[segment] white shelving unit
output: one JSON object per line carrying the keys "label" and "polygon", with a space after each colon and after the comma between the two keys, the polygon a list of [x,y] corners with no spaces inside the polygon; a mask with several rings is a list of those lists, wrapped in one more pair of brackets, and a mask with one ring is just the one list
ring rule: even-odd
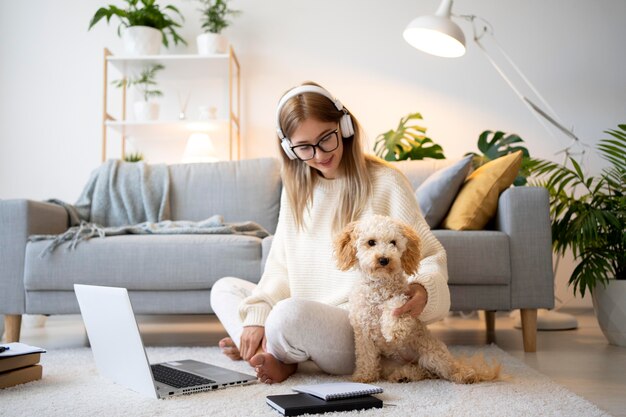
{"label": "white shelving unit", "polygon": [[[228,54],[200,55],[115,56],[105,47],[104,52],[102,142],[102,161],[107,160],[107,136],[110,128],[121,134],[121,159],[125,157],[127,136],[147,138],[158,136],[165,139],[184,136],[195,131],[211,132],[228,125],[228,153],[231,160],[240,158],[241,125],[240,118],[240,64],[231,46]],[[148,65],[163,64],[167,71],[159,75],[160,79],[169,79],[201,82],[205,80],[218,78],[228,82],[228,109],[227,118],[208,120],[161,120],[140,122],[127,119],[127,89],[122,87],[121,117],[114,117],[109,110],[108,91],[111,81],[109,77],[109,65],[114,68],[125,78],[132,74],[136,74]]]}

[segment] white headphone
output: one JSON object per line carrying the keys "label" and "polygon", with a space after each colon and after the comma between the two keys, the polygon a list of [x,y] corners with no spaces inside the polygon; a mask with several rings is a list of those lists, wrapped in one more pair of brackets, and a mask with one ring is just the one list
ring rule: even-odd
{"label": "white headphone", "polygon": [[288,100],[298,95],[305,93],[317,93],[327,98],[332,101],[338,111],[342,111],[344,113],[340,120],[340,128],[343,138],[347,138],[354,135],[354,127],[352,119],[350,115],[339,100],[332,97],[332,96],[328,91],[321,87],[312,85],[302,85],[294,88],[287,92],[279,101],[276,112],[276,131],[281,143],[282,148],[287,156],[292,160],[297,159],[297,157],[291,148],[291,140],[284,134],[280,125],[280,113],[283,107]]}

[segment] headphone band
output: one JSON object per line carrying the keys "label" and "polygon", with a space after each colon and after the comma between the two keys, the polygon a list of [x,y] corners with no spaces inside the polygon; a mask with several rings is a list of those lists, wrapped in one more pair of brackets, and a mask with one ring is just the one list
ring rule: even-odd
{"label": "headphone band", "polygon": [[276,113],[276,128],[278,137],[282,140],[286,138],[286,136],[282,130],[280,123],[280,113],[287,101],[296,96],[305,93],[317,93],[329,99],[335,106],[338,111],[342,111],[346,114],[348,114],[339,100],[334,98],[327,90],[321,87],[313,85],[302,85],[294,88],[285,93],[278,103]]}

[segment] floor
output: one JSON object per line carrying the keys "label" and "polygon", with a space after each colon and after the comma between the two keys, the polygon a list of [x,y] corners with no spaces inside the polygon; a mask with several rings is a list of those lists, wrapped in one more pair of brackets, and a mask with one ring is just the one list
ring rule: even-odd
{"label": "floor", "polygon": [[[591,309],[563,310],[578,318],[579,327],[575,330],[559,331],[542,331],[538,333],[537,353],[523,353],[521,331],[514,327],[516,319],[505,313],[497,313],[495,342],[501,348],[575,393],[587,399],[614,416],[626,417],[626,349],[609,345],[601,332]],[[214,316],[139,316],[138,321],[146,345],[155,346],[214,346],[225,333],[223,328]],[[25,316],[22,328],[22,342],[49,349],[85,346],[86,338],[80,316],[50,316],[44,327],[38,327],[39,316]],[[478,345],[487,342],[483,319],[479,314],[460,315],[458,313],[430,326],[431,330],[448,345]]]}

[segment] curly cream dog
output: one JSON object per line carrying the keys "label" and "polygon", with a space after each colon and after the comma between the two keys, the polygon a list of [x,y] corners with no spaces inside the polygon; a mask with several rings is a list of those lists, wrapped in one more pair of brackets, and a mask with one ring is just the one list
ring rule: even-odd
{"label": "curly cream dog", "polygon": [[[356,267],[362,271],[362,279],[356,285],[350,297],[350,319],[355,335],[356,363],[353,380],[360,382],[371,382],[382,378],[392,381],[415,381],[430,378],[440,378],[459,383],[473,383],[498,379],[500,365],[488,366],[481,357],[475,357],[468,361],[453,357],[443,342],[434,337],[423,323],[407,314],[397,317],[391,313],[407,301],[408,282],[406,276],[416,274],[420,259],[420,241],[416,232],[408,225],[384,216],[375,215],[347,225],[334,242],[338,266],[342,271]],[[383,362],[384,357],[392,360]]]}

